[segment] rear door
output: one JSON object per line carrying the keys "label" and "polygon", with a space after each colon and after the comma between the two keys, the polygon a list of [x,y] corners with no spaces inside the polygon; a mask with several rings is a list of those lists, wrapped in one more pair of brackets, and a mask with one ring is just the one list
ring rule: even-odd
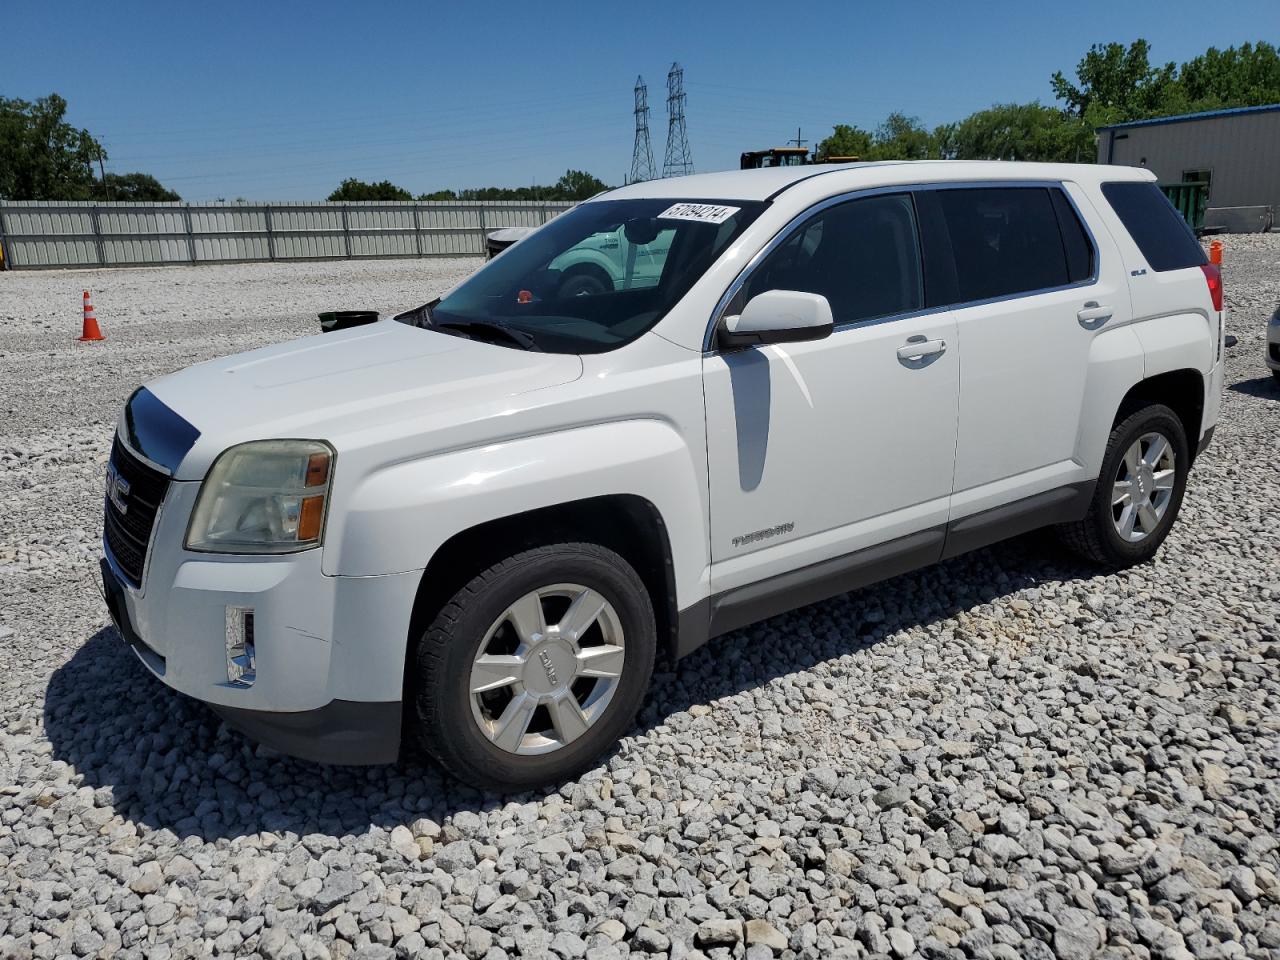
{"label": "rear door", "polygon": [[955,317],[961,354],[959,415],[952,520],[1089,478],[1077,444],[1094,340],[1104,330],[1127,322],[1131,310],[1124,274],[1116,256],[1105,257],[1063,185],[1052,184],[948,188],[920,193],[920,202],[932,210],[931,226],[947,233],[955,267]]}

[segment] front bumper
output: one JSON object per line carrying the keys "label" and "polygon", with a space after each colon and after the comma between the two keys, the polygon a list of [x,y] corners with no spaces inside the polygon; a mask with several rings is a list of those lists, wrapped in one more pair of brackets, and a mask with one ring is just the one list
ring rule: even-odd
{"label": "front bumper", "polygon": [[[396,762],[399,754],[401,726],[401,702],[358,702],[334,700],[316,709],[292,712],[257,710],[212,703],[207,704],[231,726],[256,741],[290,755],[309,761],[337,764],[371,764]],[[108,561],[104,558],[100,561],[104,597],[112,619],[124,641],[150,671],[162,680],[166,678],[168,662],[139,636],[128,616],[124,586]]]}
{"label": "front bumper", "polygon": [[[323,575],[319,549],[282,557],[241,557],[191,553],[181,549],[184,489],[196,484],[174,483],[154,533],[145,578],[138,588],[127,583],[106,546],[102,563],[103,592],[121,635],[151,673],[167,685],[210,706],[233,727],[280,751],[312,761],[343,764],[394,762],[399,754],[404,670],[409,618],[421,573],[355,578]],[[227,640],[229,615],[253,611],[257,669],[252,684],[233,682],[229,676]]]}
{"label": "front bumper", "polygon": [[371,703],[335,700],[316,710],[288,713],[248,710],[210,704],[211,708],[231,726],[253,740],[300,759],[321,763],[355,765],[393,763],[399,758],[402,717],[401,702]]}

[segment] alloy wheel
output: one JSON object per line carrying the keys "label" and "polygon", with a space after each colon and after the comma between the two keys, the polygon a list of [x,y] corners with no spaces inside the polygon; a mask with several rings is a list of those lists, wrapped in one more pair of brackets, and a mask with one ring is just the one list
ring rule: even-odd
{"label": "alloy wheel", "polygon": [[1120,536],[1131,543],[1139,542],[1155,531],[1167,511],[1172,498],[1176,477],[1175,450],[1168,439],[1160,433],[1152,432],[1143,435],[1128,448],[1119,466],[1113,483],[1112,502],[1113,523]]}
{"label": "alloy wheel", "polygon": [[468,681],[473,718],[486,738],[505,752],[524,755],[551,753],[580,738],[603,715],[619,686],[625,661],[625,640],[618,612],[600,592],[579,584],[561,583],[533,589],[515,601],[490,625],[474,659]]}

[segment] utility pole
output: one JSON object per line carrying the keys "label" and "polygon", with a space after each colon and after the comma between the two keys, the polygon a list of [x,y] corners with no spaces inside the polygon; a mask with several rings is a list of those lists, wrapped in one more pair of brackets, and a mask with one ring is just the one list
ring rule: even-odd
{"label": "utility pole", "polygon": [[655,166],[650,139],[649,126],[650,113],[647,101],[647,86],[644,82],[642,76],[638,76],[634,90],[635,135],[631,168],[628,182],[638,182],[650,180],[655,177]]}
{"label": "utility pole", "polygon": [[663,171],[663,177],[680,176],[694,173],[694,169],[687,137],[685,114],[685,105],[686,97],[683,85],[683,70],[678,62],[674,62],[668,74],[668,96],[667,101],[669,124]]}
{"label": "utility pole", "polygon": [[103,153],[99,146],[98,155],[101,176],[107,202],[112,200],[110,188],[105,178],[105,171]]}
{"label": "utility pole", "polygon": [[794,143],[796,147],[801,147],[809,141],[801,139],[801,129],[798,125],[797,130],[797,134],[796,138],[787,141],[788,145]]}

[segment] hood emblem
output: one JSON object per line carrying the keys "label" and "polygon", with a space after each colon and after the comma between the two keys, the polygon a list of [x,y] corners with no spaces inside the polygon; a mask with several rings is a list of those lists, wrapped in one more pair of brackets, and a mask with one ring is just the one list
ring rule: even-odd
{"label": "hood emblem", "polygon": [[130,492],[131,486],[129,482],[121,476],[113,463],[108,462],[106,469],[105,483],[106,495],[110,501],[122,515],[127,513],[128,507],[127,498]]}

